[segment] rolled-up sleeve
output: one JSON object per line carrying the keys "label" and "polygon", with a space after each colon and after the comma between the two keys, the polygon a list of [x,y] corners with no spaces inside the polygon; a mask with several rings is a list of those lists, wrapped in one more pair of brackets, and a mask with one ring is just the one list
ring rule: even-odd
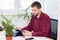
{"label": "rolled-up sleeve", "polygon": [[33,16],[32,16],[29,24],[27,25],[29,26],[25,26],[25,27],[21,29],[23,30],[27,30],[32,31],[32,27],[31,29],[33,21]]}

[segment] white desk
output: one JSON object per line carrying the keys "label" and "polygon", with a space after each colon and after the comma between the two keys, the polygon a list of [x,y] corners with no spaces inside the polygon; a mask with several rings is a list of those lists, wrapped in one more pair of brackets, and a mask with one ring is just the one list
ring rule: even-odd
{"label": "white desk", "polygon": [[[33,37],[34,39],[32,40],[54,40],[49,38],[44,37]],[[13,37],[13,39],[11,40],[25,40],[25,38],[23,37],[17,36],[19,37]]]}
{"label": "white desk", "polygon": [[6,40],[5,31],[0,31],[0,40]]}
{"label": "white desk", "polygon": [[[28,38],[30,37],[19,36],[15,37],[12,37],[12,40],[26,40],[24,39]],[[45,37],[33,37],[34,39],[32,40],[54,40],[46,37]],[[0,40],[6,40],[5,31],[0,31]]]}

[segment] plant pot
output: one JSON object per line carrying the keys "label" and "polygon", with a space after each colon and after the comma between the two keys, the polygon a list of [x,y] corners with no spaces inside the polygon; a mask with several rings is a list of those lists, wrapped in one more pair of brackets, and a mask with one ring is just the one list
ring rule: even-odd
{"label": "plant pot", "polygon": [[12,36],[6,36],[6,40],[12,40]]}

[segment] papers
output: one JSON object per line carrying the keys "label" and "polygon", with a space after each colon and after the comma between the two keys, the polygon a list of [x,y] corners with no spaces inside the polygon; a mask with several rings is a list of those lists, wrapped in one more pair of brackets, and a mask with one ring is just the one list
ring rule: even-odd
{"label": "papers", "polygon": [[[32,40],[53,40],[46,37],[33,37],[34,39]],[[25,40],[27,38],[25,37],[26,38],[22,37],[18,36],[19,37],[13,37],[13,40]]]}
{"label": "papers", "polygon": [[22,37],[18,36],[17,37],[13,37],[12,40],[26,40]]}

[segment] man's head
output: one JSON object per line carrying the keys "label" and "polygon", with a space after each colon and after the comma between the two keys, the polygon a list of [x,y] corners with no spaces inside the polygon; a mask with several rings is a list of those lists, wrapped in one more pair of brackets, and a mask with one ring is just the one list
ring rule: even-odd
{"label": "man's head", "polygon": [[35,17],[36,16],[41,12],[41,4],[39,2],[35,1],[36,2],[33,2],[31,6],[32,8],[32,13]]}

